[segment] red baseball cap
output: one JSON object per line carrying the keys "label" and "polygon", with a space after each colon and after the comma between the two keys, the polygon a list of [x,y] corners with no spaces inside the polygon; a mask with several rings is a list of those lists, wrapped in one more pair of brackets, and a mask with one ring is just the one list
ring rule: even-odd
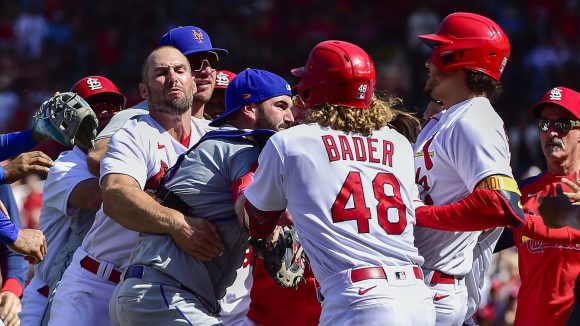
{"label": "red baseball cap", "polygon": [[237,76],[238,75],[234,73],[226,70],[220,70],[217,72],[216,79],[215,88],[218,89],[226,89],[229,84],[232,80],[233,78]]}
{"label": "red baseball cap", "polygon": [[546,93],[540,102],[536,103],[531,109],[531,113],[535,118],[539,118],[542,110],[546,105],[551,104],[559,106],[563,108],[574,115],[578,119],[580,119],[580,93],[565,87],[559,86],[553,88]]}

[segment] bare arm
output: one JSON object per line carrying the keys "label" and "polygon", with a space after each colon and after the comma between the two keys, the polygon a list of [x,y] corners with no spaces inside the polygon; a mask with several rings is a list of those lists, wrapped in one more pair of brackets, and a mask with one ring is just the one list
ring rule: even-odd
{"label": "bare arm", "polygon": [[108,144],[111,138],[103,138],[95,142],[95,148],[89,150],[87,157],[87,162],[89,171],[95,176],[99,177],[100,173],[100,162],[104,157],[107,150]]}
{"label": "bare arm", "polygon": [[97,178],[92,178],[79,182],[75,187],[71,193],[68,200],[68,205],[83,209],[91,210],[96,211],[100,208],[102,201],[101,190]]}
{"label": "bare arm", "polygon": [[170,234],[178,246],[194,257],[203,261],[210,260],[223,252],[224,247],[214,226],[205,219],[188,217],[178,211],[163,206],[141,189],[137,181],[132,177],[121,174],[108,174],[103,178],[101,183],[102,189],[103,209],[106,214],[121,225],[134,231],[158,234]]}

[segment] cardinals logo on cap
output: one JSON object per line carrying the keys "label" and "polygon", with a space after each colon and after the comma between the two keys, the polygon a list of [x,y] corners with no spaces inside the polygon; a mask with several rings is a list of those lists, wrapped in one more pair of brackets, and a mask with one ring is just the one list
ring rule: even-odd
{"label": "cardinals logo on cap", "polygon": [[96,78],[87,78],[86,81],[87,85],[90,89],[92,91],[99,90],[97,89],[102,89],[103,87],[100,81]]}
{"label": "cardinals logo on cap", "polygon": [[216,77],[216,86],[218,86],[227,87],[229,83],[229,79],[227,74],[223,72],[219,72]]}
{"label": "cardinals logo on cap", "polygon": [[192,30],[193,36],[193,38],[199,42],[201,44],[202,44],[204,40],[204,36],[202,32],[198,30]]}
{"label": "cardinals logo on cap", "polygon": [[549,99],[552,101],[556,100],[557,101],[563,100],[562,99],[562,90],[556,87],[550,91]]}

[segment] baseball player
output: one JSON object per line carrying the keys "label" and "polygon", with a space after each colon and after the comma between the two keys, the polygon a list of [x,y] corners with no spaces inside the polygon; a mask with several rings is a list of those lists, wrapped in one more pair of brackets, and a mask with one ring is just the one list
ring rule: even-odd
{"label": "baseball player", "polygon": [[[510,52],[509,42],[503,30],[494,22],[486,17],[469,13],[452,13],[444,19],[435,34],[422,35],[418,38],[433,48],[432,55],[425,65],[429,72],[425,88],[430,97],[441,102],[446,109],[429,122],[421,131],[414,147],[415,155],[416,179],[422,200],[427,204],[439,205],[453,203],[465,197],[476,188],[488,188],[496,182],[509,190],[509,195],[517,202],[519,193],[510,168],[510,154],[502,120],[493,109],[490,103],[500,92],[499,79],[506,65]],[[423,267],[426,282],[433,292],[436,309],[438,325],[461,325],[466,317],[468,296],[465,278],[472,268],[474,248],[480,232],[445,232],[417,227],[415,234],[415,243],[425,260]],[[489,260],[493,248],[489,247],[485,254]],[[475,278],[480,280],[483,276],[484,266]]]}
{"label": "baseball player", "polygon": [[[98,181],[88,170],[86,162],[86,153],[88,149],[77,141],[72,150],[63,152],[52,167],[44,184],[42,208],[40,215],[40,228],[44,233],[50,248],[43,262],[34,266],[34,276],[25,290],[22,302],[23,309],[20,315],[21,320],[24,325],[40,325],[47,305],[50,292],[50,283],[56,283],[70,262],[70,258],[81,242],[76,242],[76,247],[72,248],[68,247],[61,253],[73,231],[82,239],[94,221],[94,216],[101,204],[101,193]],[[113,82],[103,76],[89,76],[80,80],[71,88],[71,92],[77,93],[87,101],[99,119],[99,131],[103,128],[113,116],[124,108],[125,98]]]}
{"label": "baseball player", "polygon": [[278,133],[270,138],[260,156],[254,182],[246,189],[247,202],[242,198],[236,206],[253,238],[266,238],[277,224],[280,215],[286,208],[291,214],[302,245],[310,261],[315,277],[320,283],[319,293],[322,301],[321,325],[408,325],[433,325],[435,318],[432,295],[424,283],[420,265],[424,261],[413,244],[414,209],[412,201],[416,191],[413,179],[412,148],[408,140],[387,125],[395,116],[390,103],[374,98],[376,76],[373,62],[365,51],[351,43],[333,40],[320,43],[313,48],[305,67],[292,70],[293,74],[301,77],[298,87],[299,97],[309,111],[307,123]]}
{"label": "baseball player", "polygon": [[[513,242],[518,250],[518,258],[521,283],[517,298],[517,307],[514,325],[564,325],[574,303],[574,284],[580,272],[580,231],[566,227],[555,230],[546,230],[545,235],[531,234],[521,229],[505,230],[513,236]],[[574,180],[580,169],[580,93],[565,87],[554,87],[545,94],[542,100],[532,107],[531,112],[536,120],[542,149],[547,165],[547,171],[536,176],[521,181],[522,201],[525,210],[531,214],[537,214],[541,196],[556,195],[558,186],[567,192],[573,190],[561,179]]]}
{"label": "baseball player", "polygon": [[[253,282],[250,291],[250,304],[247,313],[247,319],[243,325],[277,325],[282,324],[290,326],[294,325],[299,326],[318,325],[321,311],[321,306],[316,294],[316,290],[319,286],[307,261],[305,263],[303,278],[296,287],[284,287],[277,283],[268,271],[265,262],[266,258],[260,260],[256,257],[253,261],[252,278]],[[295,126],[303,123],[307,111],[296,94],[293,98],[293,105],[291,109]],[[278,224],[282,226],[294,224],[288,214],[289,219],[281,218]],[[283,305],[278,304],[279,298],[286,298]],[[288,314],[288,311],[299,311],[299,313]]]}
{"label": "baseball player", "polygon": [[[228,54],[227,50],[213,47],[210,39],[206,32],[199,27],[191,26],[172,28],[160,39],[160,46],[167,45],[173,46],[182,52],[189,59],[197,90],[193,97],[191,110],[194,123],[196,127],[192,144],[195,144],[208,128],[209,121],[204,118],[204,107],[211,97],[216,83],[216,70],[219,66],[220,59]],[[99,176],[100,162],[104,156],[107,149],[107,145],[112,135],[123,126],[125,122],[135,116],[146,114],[148,109],[147,102],[144,101],[132,108],[136,110],[126,110],[117,116],[97,137],[94,150],[90,151],[88,157],[89,168],[95,176]]]}
{"label": "baseball player", "polygon": [[[137,247],[131,257],[131,262],[114,294],[110,307],[111,319],[115,325],[138,325],[147,323],[161,325],[172,325],[182,323],[201,325],[215,325],[220,323],[216,317],[220,310],[218,300],[225,295],[227,287],[234,282],[236,271],[246,258],[247,234],[242,230],[234,211],[234,202],[247,186],[248,172],[257,161],[260,148],[260,138],[273,133],[262,129],[278,130],[287,128],[293,123],[290,87],[284,79],[270,72],[249,68],[233,79],[226,92],[226,112],[211,122],[211,126],[223,126],[220,130],[210,132],[184,155],[168,175],[166,182],[158,194],[163,204],[180,210],[185,214],[201,217],[211,222],[224,243],[224,249],[219,257],[212,260],[205,257],[198,259],[181,249],[169,235],[141,233]],[[247,129],[259,129],[252,133]],[[148,289],[144,294],[142,289]]]}
{"label": "baseball player", "polygon": [[227,87],[231,81],[236,75],[235,73],[225,70],[219,70],[216,75],[215,84],[215,88],[213,93],[210,99],[204,109],[204,113],[208,118],[212,119],[216,118],[224,112],[225,108],[225,91]]}
{"label": "baseball player", "polygon": [[[190,220],[177,211],[163,207],[148,195],[147,191],[155,191],[165,170],[176,162],[178,156],[201,136],[191,116],[192,99],[196,89],[189,62],[181,52],[174,47],[164,46],[153,51],[146,59],[142,71],[142,81],[139,86],[142,97],[148,100],[149,114],[139,116],[129,121],[111,138],[105,158],[101,161],[100,185],[102,189],[103,205],[96,215],[95,221],[65,272],[53,301],[49,324],[59,325],[77,323],[96,325],[109,325],[108,304],[115,286],[120,280],[121,272],[128,264],[129,256],[137,241],[137,231],[171,234],[174,239],[189,250],[209,238],[210,232],[207,228],[192,226]],[[219,248],[214,248],[217,256]]]}

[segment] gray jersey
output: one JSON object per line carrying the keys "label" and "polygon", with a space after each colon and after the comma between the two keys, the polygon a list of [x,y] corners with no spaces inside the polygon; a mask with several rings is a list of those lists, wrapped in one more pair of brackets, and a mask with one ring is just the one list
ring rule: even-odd
{"label": "gray jersey", "polygon": [[141,105],[139,108],[136,105],[135,107],[128,109],[123,110],[119,112],[112,117],[110,121],[101,132],[97,135],[96,140],[107,138],[111,138],[115,132],[116,132],[129,120],[137,116],[150,114],[146,107],[143,109]]}
{"label": "gray jersey", "polygon": [[226,288],[234,282],[236,275],[236,270],[244,261],[247,244],[247,234],[243,231],[235,214],[230,188],[231,184],[244,175],[257,160],[260,151],[254,143],[242,137],[232,139],[209,139],[204,141],[194,150],[188,153],[173,178],[166,183],[166,188],[184,201],[191,209],[195,217],[206,218],[216,226],[225,248],[222,255],[208,262],[201,262],[180,249],[169,235],[140,234],[138,244],[131,258],[131,265],[149,265],[169,275],[193,292],[205,303],[210,311],[216,311],[218,307],[217,300],[225,295]]}

